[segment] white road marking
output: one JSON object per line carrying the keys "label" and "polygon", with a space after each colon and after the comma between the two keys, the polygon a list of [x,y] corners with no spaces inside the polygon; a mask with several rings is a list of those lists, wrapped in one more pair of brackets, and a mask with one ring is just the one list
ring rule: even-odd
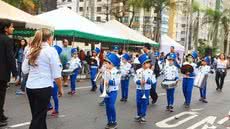
{"label": "white road marking", "polygon": [[158,96],[166,96],[166,93],[159,93]]}
{"label": "white road marking", "polygon": [[217,124],[221,125],[230,119],[228,118],[230,117],[226,117],[217,122]]}
{"label": "white road marking", "polygon": [[9,128],[16,128],[24,126],[30,125],[30,122],[25,122],[23,123],[22,123],[14,125],[9,126]]}
{"label": "white road marking", "polygon": [[195,111],[193,112],[205,110],[202,108],[199,109],[192,109],[189,111]]}
{"label": "white road marking", "polygon": [[88,89],[92,87],[93,86],[85,86],[83,87],[77,87],[76,90],[83,89]]}

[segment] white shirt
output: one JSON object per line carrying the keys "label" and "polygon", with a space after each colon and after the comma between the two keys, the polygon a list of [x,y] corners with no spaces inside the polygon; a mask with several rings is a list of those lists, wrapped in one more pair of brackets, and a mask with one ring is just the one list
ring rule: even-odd
{"label": "white shirt", "polygon": [[104,71],[102,76],[104,80],[111,81],[113,81],[115,85],[109,85],[109,92],[114,91],[120,90],[119,89],[119,88],[121,77],[119,71],[118,72],[117,68],[113,67],[115,68],[113,68],[108,72],[109,71]]}
{"label": "white shirt", "polygon": [[[146,81],[149,79],[151,79],[151,80],[153,84],[157,82],[156,81],[155,75],[154,75],[152,70],[151,69],[147,69],[145,70],[142,68],[141,68],[137,70],[136,73],[135,77],[134,78],[135,84],[139,79],[141,82],[142,79]],[[145,90],[147,90],[151,89],[151,84],[147,84],[147,82],[144,87],[145,87]],[[136,84],[136,89],[140,90],[143,88],[141,86]]]}
{"label": "white shirt", "polygon": [[131,64],[127,62],[128,63],[125,63],[121,62],[120,70],[121,72],[122,77],[123,76],[127,76],[130,72],[131,68]]}
{"label": "white shirt", "polygon": [[60,66],[61,64],[57,51],[52,47],[50,47],[48,43],[44,43],[43,42],[41,51],[36,61],[37,66],[32,66],[28,64],[29,59],[27,57],[30,52],[29,51],[22,65],[22,72],[25,74],[29,74],[28,79],[26,85],[27,88],[32,89],[37,89],[51,87],[53,86],[53,80],[61,77],[61,70],[62,70]]}
{"label": "white shirt", "polygon": [[70,58],[72,59],[68,62],[70,66],[69,65],[69,69],[76,70],[74,69],[81,68],[81,63],[79,58],[78,57],[76,58]]}
{"label": "white shirt", "polygon": [[228,61],[226,59],[223,63],[219,58],[216,62],[217,62],[217,68],[222,69],[226,69],[227,67],[227,65]]}
{"label": "white shirt", "polygon": [[198,69],[198,74],[208,75],[211,70],[210,66],[206,65],[204,66],[200,66]]}
{"label": "white shirt", "polygon": [[164,80],[174,80],[179,77],[178,70],[178,68],[174,65],[168,65],[170,64],[167,65],[164,67],[162,72],[164,77]]}

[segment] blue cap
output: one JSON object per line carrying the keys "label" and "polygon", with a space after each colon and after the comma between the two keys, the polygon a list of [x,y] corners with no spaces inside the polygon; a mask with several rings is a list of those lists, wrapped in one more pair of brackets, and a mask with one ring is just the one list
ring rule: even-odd
{"label": "blue cap", "polygon": [[62,50],[62,48],[57,45],[52,46],[55,48],[59,56],[61,54]]}
{"label": "blue cap", "polygon": [[114,47],[113,45],[113,51],[119,51],[119,46],[115,45]]}
{"label": "blue cap", "polygon": [[139,61],[142,65],[147,62],[150,61],[151,61],[147,55],[148,54],[144,54],[140,55],[138,59]]}
{"label": "blue cap", "polygon": [[111,63],[116,67],[119,67],[120,65],[120,59],[116,54],[112,53],[108,53],[106,56],[105,60]]}
{"label": "blue cap", "polygon": [[159,57],[160,56],[160,52],[155,52],[154,55],[155,57]]}
{"label": "blue cap", "polygon": [[176,58],[176,54],[174,53],[170,53],[170,56],[169,54],[168,59],[172,59],[175,60]]}
{"label": "blue cap", "polygon": [[130,57],[128,53],[124,53],[126,54],[123,54],[122,58],[126,60],[127,61],[131,60],[130,59]]}
{"label": "blue cap", "polygon": [[193,51],[191,54],[194,59],[197,59],[198,58],[198,54],[197,51]]}
{"label": "blue cap", "polygon": [[97,46],[93,51],[94,53],[95,51],[97,55],[98,54],[100,53],[100,48],[97,48]]}
{"label": "blue cap", "polygon": [[210,59],[207,55],[206,57],[204,57],[203,61],[205,61],[209,66],[210,62]]}
{"label": "blue cap", "polygon": [[77,48],[72,48],[71,50],[71,54],[77,53]]}

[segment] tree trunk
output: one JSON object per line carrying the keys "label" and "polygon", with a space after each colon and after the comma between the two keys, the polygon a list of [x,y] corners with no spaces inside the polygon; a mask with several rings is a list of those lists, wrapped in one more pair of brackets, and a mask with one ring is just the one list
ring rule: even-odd
{"label": "tree trunk", "polygon": [[132,26],[132,25],[134,18],[135,14],[134,7],[132,11],[132,16],[129,23],[129,28],[133,27]]}
{"label": "tree trunk", "polygon": [[197,50],[198,42],[199,37],[198,39],[199,35],[199,31],[200,17],[200,11],[198,11],[198,12],[197,16],[198,14],[197,19],[197,26],[196,24],[197,28],[197,32],[193,35],[196,35],[196,38],[194,44],[194,49]]}
{"label": "tree trunk", "polygon": [[225,42],[224,40],[225,47],[224,45],[225,55],[228,56],[229,54],[230,45],[229,42],[229,32],[227,32],[227,34],[225,36]]}
{"label": "tree trunk", "polygon": [[162,12],[160,8],[157,14],[157,26],[155,32],[155,41],[159,43],[160,43],[161,31],[161,16]]}
{"label": "tree trunk", "polygon": [[219,24],[216,24],[215,29],[214,33],[215,31],[212,44],[212,47],[220,47],[216,45],[218,45],[218,40],[219,28]]}

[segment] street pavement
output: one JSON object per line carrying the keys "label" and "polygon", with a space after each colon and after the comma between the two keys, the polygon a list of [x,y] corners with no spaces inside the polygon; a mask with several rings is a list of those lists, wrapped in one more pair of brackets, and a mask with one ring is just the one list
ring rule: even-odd
{"label": "street pavement", "polygon": [[[226,129],[230,127],[230,122],[226,116],[227,116],[230,109],[230,76],[227,76],[225,82],[223,92],[217,92],[215,82],[214,75],[210,75],[208,80],[207,97],[208,103],[206,104],[199,101],[199,89],[194,87],[191,108],[186,110],[183,105],[184,101],[181,84],[177,87],[175,95],[175,104],[173,113],[167,112],[165,111],[166,105],[166,95],[164,90],[158,85],[157,91],[159,94],[158,102],[154,105],[150,104],[148,108],[147,117],[147,122],[143,124],[138,123],[133,120],[136,114],[135,91],[135,86],[132,79],[130,82],[130,88],[128,102],[124,103],[120,101],[120,91],[116,102],[117,115],[118,129]],[[104,129],[106,122],[105,108],[100,106],[99,107],[99,102],[103,99],[99,98],[100,94],[99,90],[96,92],[90,92],[90,80],[83,80],[77,83],[78,87],[77,94],[73,96],[68,95],[69,88],[64,88],[65,96],[60,99],[60,113],[58,117],[53,117],[48,115],[47,119],[48,129]],[[16,97],[15,92],[18,87],[12,86],[8,89],[7,94],[5,108],[5,113],[9,118],[8,127],[4,127],[1,129],[28,129],[31,116],[28,100],[26,95]]]}

